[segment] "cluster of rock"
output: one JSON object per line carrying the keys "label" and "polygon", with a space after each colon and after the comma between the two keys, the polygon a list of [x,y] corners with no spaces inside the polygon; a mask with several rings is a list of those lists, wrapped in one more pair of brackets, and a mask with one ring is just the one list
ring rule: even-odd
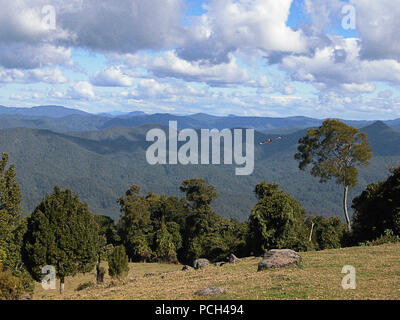
{"label": "cluster of rock", "polygon": [[[193,264],[193,267],[186,265],[183,266],[182,271],[186,271],[194,269],[200,269],[205,267],[211,265],[211,263],[208,259],[202,258],[198,259],[196,259]],[[227,263],[236,263],[240,261],[240,259],[233,254],[232,254],[228,257],[227,258],[227,262],[218,262],[214,263],[214,266],[221,267]]]}
{"label": "cluster of rock", "polygon": [[[262,258],[262,261],[258,265],[258,271],[259,271],[271,268],[280,268],[300,263],[302,259],[299,253],[289,249],[276,249],[268,251]],[[195,292],[196,295],[203,296],[216,296],[221,295],[225,293],[225,289],[218,287],[210,287]],[[211,264],[209,260],[202,258],[194,261],[193,267],[186,265],[181,270],[184,271],[203,268]],[[228,263],[236,263],[241,260],[232,253],[227,259]],[[218,262],[213,265],[220,267],[227,263],[225,262]],[[285,275],[280,274],[274,276],[278,277],[284,277]]]}

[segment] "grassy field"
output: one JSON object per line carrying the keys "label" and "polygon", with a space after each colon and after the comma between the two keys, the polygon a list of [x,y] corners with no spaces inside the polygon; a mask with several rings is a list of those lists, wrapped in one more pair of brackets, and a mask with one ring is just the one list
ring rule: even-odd
{"label": "grassy field", "polygon": [[[199,299],[194,293],[198,290],[211,286],[218,286],[226,289],[226,293],[217,299],[243,299],[247,300],[260,299],[400,299],[400,244],[388,244],[374,247],[357,247],[316,252],[301,253],[303,260],[300,265],[282,269],[268,270],[257,272],[257,265],[261,258],[246,258],[235,264],[227,264],[221,267],[209,266],[203,269],[181,272],[181,265],[151,264],[131,263],[129,275],[125,281],[114,281],[107,276],[103,285],[97,286],[76,292],[77,285],[90,281],[95,282],[95,272],[66,279],[64,295],[60,295],[57,290],[43,290],[40,284],[36,285],[33,299],[108,299]],[[344,276],[341,272],[344,265],[350,265],[356,267],[356,280],[357,288],[353,290],[344,290],[340,284]]]}

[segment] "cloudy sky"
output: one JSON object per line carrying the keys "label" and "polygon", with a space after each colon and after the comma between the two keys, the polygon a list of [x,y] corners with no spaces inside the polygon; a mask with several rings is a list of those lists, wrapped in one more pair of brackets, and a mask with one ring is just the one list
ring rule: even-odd
{"label": "cloudy sky", "polygon": [[400,6],[397,1],[389,0],[190,0],[13,0],[0,0],[0,104],[7,106],[62,105],[95,113],[140,110],[148,113],[163,112],[182,114],[202,112],[218,115],[290,116],[337,117],[348,119],[392,119],[400,117],[400,33],[398,29]]}

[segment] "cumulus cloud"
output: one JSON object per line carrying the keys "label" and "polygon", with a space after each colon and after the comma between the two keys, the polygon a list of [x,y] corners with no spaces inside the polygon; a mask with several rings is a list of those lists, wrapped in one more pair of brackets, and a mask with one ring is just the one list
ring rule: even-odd
{"label": "cumulus cloud", "polygon": [[152,98],[168,100],[181,98],[184,97],[204,97],[209,94],[208,90],[204,89],[199,89],[184,83],[176,83],[162,82],[156,79],[149,78],[140,80],[135,89],[130,91],[124,91],[120,94],[125,98],[135,99]]}
{"label": "cumulus cloud", "polygon": [[[1,7],[0,16],[0,65],[10,68],[30,69],[48,65],[52,66],[64,64],[69,61],[71,47],[86,48],[94,51],[131,53],[143,49],[159,50],[180,42],[183,29],[181,21],[185,5],[185,0],[149,0],[145,1],[137,0],[123,0],[116,2],[105,0],[73,0],[68,2],[60,0],[0,0]],[[55,30],[48,23],[43,8],[49,5],[55,8]]]}
{"label": "cumulus cloud", "polygon": [[46,5],[53,5],[59,8],[62,4],[62,2],[58,0],[54,1],[40,0],[15,0],[13,1],[1,0],[0,23],[0,43],[14,43],[16,42],[34,44],[46,41],[66,40],[71,38],[71,34],[67,31],[59,27],[55,29],[48,23],[46,11],[44,11]]}
{"label": "cumulus cloud", "polygon": [[181,79],[187,81],[204,82],[211,86],[230,86],[243,84],[250,80],[247,70],[239,67],[234,57],[230,57],[228,62],[215,65],[206,62],[194,61],[191,62],[178,57],[176,53],[172,51],[169,51],[162,55],[154,58],[146,64],[147,69],[155,75],[159,77],[171,77]]}
{"label": "cumulus cloud", "polygon": [[15,43],[11,44],[3,45],[0,44],[0,65],[6,68],[13,69],[13,68],[24,69],[32,69],[47,66],[54,66],[59,65],[72,66],[71,55],[71,48],[60,47],[48,44],[37,46],[29,44]]}
{"label": "cumulus cloud", "polygon": [[2,68],[0,65],[0,83],[10,83],[18,81],[24,78],[26,76],[25,75],[22,71],[15,69],[8,69]]}
{"label": "cumulus cloud", "polygon": [[84,100],[94,100],[96,97],[95,93],[94,93],[92,85],[88,82],[84,81],[80,81],[73,83],[68,90],[68,97],[79,100],[83,99]]}
{"label": "cumulus cloud", "polygon": [[[395,60],[378,60],[368,61],[360,59],[360,44],[359,40],[350,38],[346,39],[341,38],[337,38],[333,40],[333,45],[316,50],[314,56],[288,56],[283,59],[281,67],[284,70],[289,72],[294,80],[309,82],[314,84],[318,88],[322,90],[345,90],[351,93],[371,92],[374,88],[370,82],[377,81],[382,81],[396,84],[400,84],[400,63]],[[341,53],[341,59],[337,59],[337,53],[338,49]]]}
{"label": "cumulus cloud", "polygon": [[60,12],[57,17],[57,24],[61,29],[66,30],[73,35],[71,39],[71,45],[109,52],[131,53],[143,49],[152,49],[156,50],[168,47],[180,41],[180,34],[183,29],[181,22],[185,6],[185,0],[149,0],[145,1],[139,0],[121,0],[117,2],[113,2],[106,0],[87,0],[79,2],[75,5],[66,5],[61,1],[54,1],[57,7],[61,8]]}
{"label": "cumulus cloud", "polygon": [[207,13],[193,21],[188,28],[188,34],[183,47],[178,49],[179,56],[189,61],[206,60],[214,64],[227,63],[230,59],[230,54],[235,52],[239,49],[246,49],[261,50],[265,53],[274,51],[296,53],[305,52],[307,48],[306,39],[301,31],[295,31],[286,25],[293,0],[253,0],[249,1],[241,0],[237,1],[229,0],[212,0],[207,6]]}
{"label": "cumulus cloud", "polygon": [[91,78],[91,83],[96,86],[115,87],[128,87],[132,86],[134,79],[122,71],[120,66],[112,66],[104,68],[101,72],[96,72]]}
{"label": "cumulus cloud", "polygon": [[361,54],[363,58],[370,59],[391,59],[400,60],[400,34],[398,31],[398,22],[400,18],[400,7],[398,1],[386,0],[351,0],[350,3],[356,8],[357,26],[357,30],[360,36],[362,47]]}
{"label": "cumulus cloud", "polygon": [[43,82],[51,84],[62,84],[67,82],[67,78],[64,77],[61,71],[57,68],[55,69],[36,69],[29,71],[28,78],[27,76],[28,81],[35,82]]}

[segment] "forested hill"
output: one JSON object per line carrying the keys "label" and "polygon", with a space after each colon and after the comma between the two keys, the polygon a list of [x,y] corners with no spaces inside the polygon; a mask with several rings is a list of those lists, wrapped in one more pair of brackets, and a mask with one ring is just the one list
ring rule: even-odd
{"label": "forested hill", "polygon": [[[253,192],[254,187],[259,181],[276,182],[285,190],[301,202],[310,214],[335,215],[342,217],[341,205],[342,189],[333,183],[320,184],[306,172],[299,171],[293,156],[296,151],[298,139],[306,134],[306,128],[283,136],[282,140],[266,145],[261,145],[257,143],[272,136],[256,131],[255,170],[251,176],[235,176],[235,166],[213,165],[161,165],[152,166],[146,163],[145,150],[151,144],[145,141],[146,132],[155,125],[145,125],[137,127],[111,127],[101,130],[64,134],[46,130],[19,128],[0,130],[0,151],[9,153],[11,163],[15,163],[18,180],[22,188],[25,213],[29,213],[45,194],[57,184],[63,187],[68,186],[89,204],[90,210],[116,218],[120,215],[115,199],[122,195],[132,183],[142,186],[144,192],[150,191],[180,196],[179,187],[182,180],[190,178],[204,178],[207,183],[215,185],[220,196],[213,206],[217,212],[226,217],[236,217],[242,220],[246,219],[255,203]],[[360,186],[350,192],[350,198],[359,193],[368,183],[384,179],[388,174],[387,166],[400,164],[400,132],[389,127],[381,121],[361,129],[366,132],[374,150],[372,165],[360,172]]]}
{"label": "forested hill", "polygon": [[[259,131],[271,133],[292,133],[301,129],[319,126],[324,120],[300,116],[280,118],[268,117],[248,117],[231,115],[229,116],[216,116],[202,113],[190,115],[157,114],[148,114],[138,111],[128,113],[106,114],[108,113],[96,114],[91,114],[79,110],[57,106],[41,106],[29,108],[13,108],[0,106],[0,129],[18,128],[20,127],[36,129],[47,129],[57,132],[61,132],[99,130],[114,126],[121,126],[130,127],[142,125],[150,123],[156,123],[162,125],[167,125],[170,120],[177,120],[180,128],[192,128],[197,129],[204,128],[217,128],[218,129],[244,127],[245,128],[253,128]],[[347,124],[359,128],[364,127],[373,123],[373,121],[364,121],[342,120]],[[384,122],[394,128],[400,129],[400,119],[397,119]]]}

